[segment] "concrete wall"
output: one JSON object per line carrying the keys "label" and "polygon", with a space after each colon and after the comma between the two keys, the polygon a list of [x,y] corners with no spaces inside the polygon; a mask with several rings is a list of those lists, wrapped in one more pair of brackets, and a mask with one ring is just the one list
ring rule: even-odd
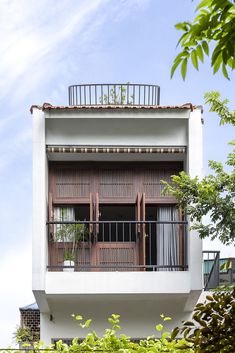
{"label": "concrete wall", "polygon": [[45,276],[47,257],[47,242],[46,231],[47,209],[46,205],[47,195],[47,163],[45,143],[45,117],[42,111],[34,108],[33,117],[33,227],[32,231],[33,235],[32,244],[32,279],[33,283],[32,284],[33,290],[44,290],[45,286]]}
{"label": "concrete wall", "polygon": [[50,314],[41,314],[41,340],[47,344],[51,342],[51,338],[62,338],[85,337],[89,330],[84,330],[79,327],[79,323],[72,319],[71,314],[81,314],[85,319],[92,318],[91,330],[95,330],[98,335],[103,335],[105,328],[111,327],[106,319],[114,313],[121,315],[121,323],[122,331],[119,333],[124,333],[134,338],[143,338],[153,334],[159,335],[155,329],[155,325],[161,322],[160,315],[162,313],[173,318],[172,322],[166,322],[164,325],[166,330],[170,330],[176,326],[181,324],[181,320],[188,320],[191,313],[184,311],[185,298],[181,296],[165,296],[160,297],[146,296],[140,298],[135,296],[119,298],[115,296],[101,296],[96,298],[87,296],[86,298],[77,300],[71,297],[70,301],[65,302],[61,299],[55,300],[51,307],[51,314],[54,320],[50,321]]}
{"label": "concrete wall", "polygon": [[[188,128],[188,160],[187,171],[191,177],[196,177],[197,175],[200,179],[203,175],[203,136],[201,116],[201,109],[197,109],[190,113],[190,116]],[[191,273],[191,290],[202,288],[202,241],[194,230],[189,233],[189,269]]]}
{"label": "concrete wall", "polygon": [[191,280],[189,271],[160,271],[154,272],[150,271],[144,272],[139,271],[133,272],[120,272],[115,272],[47,272],[46,277],[46,295],[56,294],[65,294],[67,299],[69,294],[129,294],[136,293],[140,294],[163,293],[184,293],[189,294],[191,289]]}
{"label": "concrete wall", "polygon": [[153,146],[183,146],[187,145],[187,119],[159,119],[133,119],[128,118],[124,120],[122,119],[80,119],[64,119],[54,118],[46,120],[46,143],[50,145],[105,145],[130,146],[134,145]]}

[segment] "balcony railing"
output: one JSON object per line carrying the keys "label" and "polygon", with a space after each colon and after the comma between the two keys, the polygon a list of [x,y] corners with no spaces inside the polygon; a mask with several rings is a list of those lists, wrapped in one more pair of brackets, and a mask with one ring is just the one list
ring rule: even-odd
{"label": "balcony railing", "polygon": [[213,289],[222,286],[226,285],[227,286],[231,285],[235,283],[235,258],[226,258],[220,259],[220,251],[203,251],[203,263],[204,285],[204,289],[207,290]]}
{"label": "balcony railing", "polygon": [[68,87],[69,93],[69,105],[74,106],[86,106],[109,105],[122,105],[145,106],[154,106],[160,104],[160,87],[156,85],[140,84],[131,84],[127,83],[125,84],[93,84],[73,85]]}
{"label": "balcony railing", "polygon": [[187,254],[187,222],[181,221],[144,221],[140,222],[136,221],[102,221],[96,222],[82,221],[84,222],[47,222],[48,230],[48,246],[49,248],[48,271],[63,271],[67,270],[80,271],[184,271],[188,269]]}

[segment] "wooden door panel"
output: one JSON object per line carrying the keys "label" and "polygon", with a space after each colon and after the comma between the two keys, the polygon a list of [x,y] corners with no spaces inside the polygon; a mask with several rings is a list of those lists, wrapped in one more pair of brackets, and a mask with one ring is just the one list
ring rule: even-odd
{"label": "wooden door panel", "polygon": [[[96,245],[96,255],[97,267],[101,266],[100,269],[102,271],[115,271],[115,267],[117,271],[130,271],[137,270],[137,268],[130,268],[130,266],[136,266],[138,263],[138,247],[136,242],[98,242]],[[118,269],[117,266],[122,266]]]}

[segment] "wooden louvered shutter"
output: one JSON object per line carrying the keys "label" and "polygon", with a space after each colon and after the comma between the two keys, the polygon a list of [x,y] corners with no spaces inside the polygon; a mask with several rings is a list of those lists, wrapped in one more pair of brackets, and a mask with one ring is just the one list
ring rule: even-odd
{"label": "wooden louvered shutter", "polygon": [[[138,192],[137,194],[135,208],[135,219],[138,223],[140,220],[140,198],[141,200],[140,195],[140,193]],[[138,224],[136,226],[136,233],[139,234],[140,232],[141,226],[142,225]]]}
{"label": "wooden louvered shutter", "polygon": [[[95,198],[95,221],[98,222],[99,222],[100,213],[99,210],[99,195],[100,194],[96,193]],[[99,232],[99,224],[96,224],[96,233],[98,236]]]}
{"label": "wooden louvered shutter", "polygon": [[163,169],[148,169],[143,171],[143,191],[148,199],[153,199],[161,196],[162,187],[161,180],[164,179]]}
{"label": "wooden louvered shutter", "polygon": [[161,166],[153,168],[149,167],[143,171],[142,178],[142,190],[146,195],[146,199],[150,202],[172,202],[176,203],[176,199],[170,195],[163,195],[162,192],[164,188],[163,180],[167,181],[169,184],[171,181],[171,176],[179,174],[180,168],[178,165],[170,165],[168,166]]}
{"label": "wooden louvered shutter", "polygon": [[[94,194],[90,193],[90,206],[89,204],[90,211],[89,209],[90,213],[90,219],[89,219],[92,223],[94,220],[94,209],[93,205],[94,207],[93,201],[94,203],[93,199],[93,195]],[[90,222],[89,227],[89,232],[90,238],[91,240],[93,236],[94,224],[91,224]]]}
{"label": "wooden louvered shutter", "polygon": [[109,169],[100,169],[99,173],[98,182],[98,191],[100,198],[101,202],[105,202],[109,201],[109,202],[124,201],[130,200],[131,202],[135,202],[134,195],[134,185],[133,178],[134,172],[130,169],[111,168]]}
{"label": "wooden louvered shutter", "polygon": [[[48,199],[48,219],[49,221],[53,221],[53,201],[52,194],[53,193],[49,192]],[[53,225],[49,225],[49,235],[50,239],[52,239],[54,234],[53,233]]]}
{"label": "wooden louvered shutter", "polygon": [[[145,266],[146,264],[146,249],[145,232],[146,228],[145,224],[142,224],[141,226],[141,230],[139,240],[139,264]],[[143,193],[142,196],[140,203],[140,217],[141,221],[145,221],[145,193]]]}
{"label": "wooden louvered shutter", "polygon": [[54,173],[54,187],[53,187],[55,195],[54,196],[56,202],[71,203],[69,202],[81,202],[79,203],[85,202],[89,203],[91,188],[91,174],[89,169],[84,169],[77,167],[56,167]]}

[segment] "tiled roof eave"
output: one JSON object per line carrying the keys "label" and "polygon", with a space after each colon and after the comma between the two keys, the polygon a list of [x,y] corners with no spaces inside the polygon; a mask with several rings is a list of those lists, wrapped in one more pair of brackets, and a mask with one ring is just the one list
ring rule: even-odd
{"label": "tiled roof eave", "polygon": [[180,109],[193,111],[195,109],[199,107],[197,106],[196,106],[191,103],[186,103],[182,105],[167,106],[159,105],[154,106],[152,105],[90,105],[68,106],[53,106],[53,105],[49,103],[45,103],[41,106],[37,105],[32,105],[30,109],[30,111],[32,114],[34,107],[43,111],[64,110],[106,110],[110,109],[119,110],[164,110],[162,109],[171,110],[178,110]]}

